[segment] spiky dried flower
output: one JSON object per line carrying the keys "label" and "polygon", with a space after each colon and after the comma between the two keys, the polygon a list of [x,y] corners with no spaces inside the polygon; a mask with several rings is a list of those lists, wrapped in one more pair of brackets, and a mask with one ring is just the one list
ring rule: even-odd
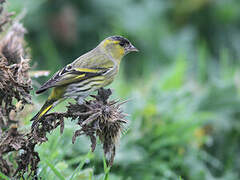
{"label": "spiky dried flower", "polygon": [[[1,129],[6,129],[13,123],[18,123],[15,119],[17,112],[22,110],[24,104],[31,103],[30,89],[32,89],[31,84],[31,80],[28,73],[29,68],[29,59],[23,59],[26,55],[24,48],[24,35],[26,31],[23,27],[19,22],[15,22],[4,37],[2,39],[0,45],[0,103],[1,107],[0,111],[0,125]],[[13,100],[17,100],[18,103],[14,104]]]}
{"label": "spiky dried flower", "polygon": [[109,101],[108,98],[112,93],[110,89],[106,89],[100,88],[96,96],[91,96],[95,99],[87,101],[83,104],[71,104],[71,102],[67,108],[67,112],[63,113],[51,113],[43,116],[39,122],[32,130],[33,138],[38,142],[42,142],[47,141],[46,134],[60,125],[60,131],[63,132],[64,126],[64,118],[70,118],[77,121],[78,126],[80,126],[80,129],[76,130],[71,141],[75,143],[77,137],[81,135],[85,135],[90,137],[91,143],[91,148],[93,152],[95,149],[98,136],[103,145],[104,153],[107,160],[108,165],[112,166],[114,160],[115,154],[115,149],[119,139],[124,126],[128,122],[123,118],[127,115],[123,113],[121,109],[121,105],[125,102],[120,103],[114,100]]}
{"label": "spiky dried flower", "polygon": [[[88,101],[84,104],[70,104],[67,107],[67,111],[63,113],[51,113],[43,116],[42,118],[30,132],[26,133],[20,133],[17,128],[17,126],[12,125],[0,138],[0,170],[5,174],[18,179],[22,178],[24,179],[26,173],[34,179],[38,179],[37,174],[38,164],[40,160],[38,153],[35,150],[35,146],[47,141],[47,134],[60,126],[60,131],[63,132],[64,128],[64,119],[69,118],[74,121],[77,120],[77,124],[81,129],[76,130],[72,138],[72,142],[75,143],[76,138],[81,135],[89,136],[91,141],[91,150],[94,151],[96,146],[97,138],[99,138],[103,145],[104,153],[106,157],[108,165],[112,166],[114,159],[116,146],[124,126],[128,122],[123,118],[127,115],[123,113],[120,106],[125,102],[121,103],[113,100],[108,100],[111,93],[111,89],[100,89],[97,95],[92,97],[95,98]],[[3,158],[3,155],[13,151],[17,152],[15,158],[18,169],[14,169],[11,163]]]}
{"label": "spiky dried flower", "polygon": [[[37,169],[35,163],[38,156],[34,150],[34,146],[29,145],[31,142],[26,134],[18,132],[16,124],[20,121],[16,118],[19,111],[23,110],[24,105],[31,102],[30,90],[32,89],[31,84],[31,80],[28,73],[29,68],[29,60],[25,59],[27,56],[24,39],[24,34],[27,32],[19,21],[12,22],[10,18],[13,14],[5,11],[2,4],[6,0],[0,0],[0,31],[1,35],[0,48],[0,171],[12,178],[13,173],[22,175],[21,172],[25,172],[28,168],[28,166],[31,166],[31,172],[36,172],[33,168]],[[13,154],[18,165],[18,169],[16,171],[9,160],[9,156],[2,156],[14,151],[18,152],[17,154]],[[26,161],[24,161],[24,156],[29,156]],[[20,149],[24,153],[19,154]]]}
{"label": "spiky dried flower", "polygon": [[[5,174],[11,177],[12,176],[17,176],[18,179],[23,178],[24,180],[24,173],[29,171],[28,176],[34,175],[35,176],[37,172],[37,166],[40,160],[38,153],[34,149],[37,143],[37,142],[33,141],[30,134],[25,134],[18,131],[17,127],[13,125],[9,129],[9,130],[5,132],[5,134],[0,137],[0,170]],[[15,158],[16,158],[16,162],[18,166],[16,170],[14,170],[11,163],[3,158],[3,155],[14,151],[18,152]],[[20,154],[20,150],[22,151]],[[30,172],[29,170],[30,167]]]}
{"label": "spiky dried flower", "polygon": [[77,105],[67,108],[72,114],[77,108],[79,113],[80,112],[83,114],[78,116],[78,124],[81,128],[75,132],[72,141],[75,142],[77,136],[84,134],[90,137],[92,145],[91,146],[93,152],[96,146],[96,137],[99,137],[100,141],[102,142],[105,156],[107,160],[108,165],[112,166],[114,160],[115,154],[115,149],[121,135],[121,133],[124,128],[124,124],[128,122],[123,118],[127,115],[123,113],[120,107],[124,102],[120,103],[114,100],[108,101],[109,97],[112,93],[110,89],[104,90],[105,89],[100,89],[97,96],[93,96],[96,100],[89,101],[84,104],[85,108],[80,107],[82,106]]}
{"label": "spiky dried flower", "polygon": [[[24,105],[31,102],[30,90],[32,89],[31,84],[31,80],[28,72],[29,68],[29,61],[26,57],[26,53],[24,43],[24,35],[26,31],[20,23],[16,22],[10,27],[10,29],[0,41],[0,171],[14,179],[24,179],[26,173],[34,179],[38,179],[37,174],[38,164],[40,160],[38,153],[35,150],[35,146],[40,144],[48,140],[46,134],[52,131],[59,126],[62,133],[64,129],[64,119],[69,118],[76,121],[80,129],[75,131],[72,140],[73,144],[79,135],[86,135],[90,137],[91,141],[91,148],[94,152],[96,145],[96,139],[99,138],[103,145],[104,153],[107,159],[108,165],[112,166],[115,154],[115,148],[124,126],[127,121],[123,118],[127,115],[122,112],[120,107],[123,103],[108,100],[112,90],[99,89],[97,96],[93,96],[94,100],[86,101],[86,103],[81,105],[77,104],[69,104],[65,113],[53,113],[44,115],[39,123],[30,132],[26,133],[20,132],[15,124],[17,124],[19,119],[17,118],[16,114],[23,109]],[[10,20],[10,13],[3,14],[3,9],[1,5],[6,0],[0,0],[0,33],[2,32],[4,24],[7,24]],[[11,152],[15,152],[14,157],[17,165],[17,169],[14,168],[8,157]],[[37,75],[42,74],[42,71]],[[15,99],[17,103],[14,103]]]}
{"label": "spiky dried flower", "polygon": [[1,55],[7,59],[8,65],[16,64],[20,63],[22,59],[25,55],[24,44],[24,35],[26,32],[26,31],[22,24],[18,22],[14,22],[14,23],[10,28],[8,32],[1,41],[2,41],[1,44],[0,48],[1,50]]}

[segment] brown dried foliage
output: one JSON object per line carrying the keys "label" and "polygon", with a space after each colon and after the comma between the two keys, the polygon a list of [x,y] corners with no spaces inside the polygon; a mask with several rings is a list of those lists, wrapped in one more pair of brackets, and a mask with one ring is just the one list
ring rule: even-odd
{"label": "brown dried foliage", "polygon": [[[37,142],[34,142],[31,137],[31,134],[24,134],[19,132],[17,128],[13,126],[1,137],[0,142],[0,168],[1,172],[2,172],[10,177],[18,176],[16,177],[18,178],[23,177],[24,179],[24,173],[29,171],[28,167],[30,167],[30,171],[27,176],[36,176],[37,170],[37,166],[40,159],[37,152],[36,153],[34,149]],[[11,152],[18,152],[15,157],[16,162],[18,166],[17,166],[16,170],[7,160],[3,159],[3,155]],[[22,150],[21,154],[20,150]]]}
{"label": "brown dried foliage", "polygon": [[[20,23],[14,22],[12,26],[9,29],[5,36],[1,39],[0,48],[0,103],[1,107],[0,112],[0,125],[1,129],[0,132],[8,128],[12,123],[18,123],[15,118],[18,111],[22,111],[24,104],[31,103],[30,89],[32,89],[31,84],[31,80],[28,73],[29,68],[29,59],[24,59],[26,55],[24,47],[24,35],[26,31]],[[14,103],[15,100],[19,103]]]}
{"label": "brown dried foliage", "polygon": [[124,124],[128,122],[124,119],[126,115],[122,111],[120,107],[124,102],[120,103],[117,101],[108,101],[109,97],[112,93],[110,89],[106,89],[100,88],[98,92],[97,96],[92,96],[94,100],[87,101],[83,104],[68,104],[66,113],[51,113],[43,116],[37,124],[32,130],[33,139],[38,142],[43,142],[47,141],[46,134],[54,129],[59,126],[62,133],[64,129],[64,118],[69,118],[72,120],[77,120],[77,124],[80,128],[76,130],[72,138],[72,143],[75,143],[77,137],[81,135],[85,135],[90,137],[91,143],[91,148],[94,152],[96,145],[97,136],[103,144],[104,153],[106,157],[108,165],[112,166],[115,154],[115,148],[122,131],[124,128]]}
{"label": "brown dried foliage", "polygon": [[[81,135],[89,136],[91,141],[91,150],[94,151],[96,146],[97,138],[98,136],[103,145],[104,153],[106,157],[108,165],[112,167],[115,155],[115,149],[122,130],[124,129],[124,124],[128,122],[123,118],[127,115],[122,112],[120,107],[124,102],[120,103],[113,100],[109,101],[108,99],[111,94],[111,89],[99,89],[97,96],[91,96],[95,99],[84,102],[86,104],[73,104],[69,103],[67,107],[67,111],[63,113],[52,113],[44,115],[41,119],[31,130],[31,132],[24,134],[18,132],[16,127],[10,128],[5,135],[0,138],[0,155],[2,155],[10,152],[22,150],[22,153],[18,153],[16,160],[18,166],[16,170],[14,170],[13,176],[20,178],[24,178],[24,174],[26,173],[30,176],[37,178],[37,170],[40,159],[38,154],[35,150],[35,146],[47,141],[47,133],[49,133],[59,126],[61,134],[64,129],[64,119],[69,118],[72,120],[77,120],[78,130],[76,130],[72,138],[72,143],[75,143],[77,137]],[[13,171],[10,164],[2,158],[0,158],[0,167],[1,171],[10,176]],[[28,171],[30,166],[30,172]]]}
{"label": "brown dried foliage", "polygon": [[4,159],[3,155],[13,151],[18,151],[26,146],[26,138],[24,134],[18,132],[17,127],[19,122],[16,118],[17,113],[23,109],[24,105],[31,102],[30,89],[31,91],[31,80],[28,74],[29,66],[28,59],[24,59],[26,56],[24,45],[24,35],[26,31],[23,27],[19,22],[12,22],[10,18],[13,14],[5,11],[2,4],[5,0],[0,0],[0,31],[1,35],[0,48],[0,171],[5,174],[9,176],[15,172],[13,165],[10,162],[7,157]]}
{"label": "brown dried foliage", "polygon": [[5,3],[5,0],[0,0],[0,32],[4,31],[3,30],[3,27],[11,21],[11,16],[15,13],[10,13],[4,10],[3,3]]}
{"label": "brown dried foliage", "polygon": [[[112,166],[115,155],[115,148],[124,126],[128,122],[124,119],[126,115],[122,112],[120,107],[123,103],[108,99],[112,93],[110,89],[99,89],[97,94],[92,100],[86,101],[83,105],[69,103],[67,107],[67,111],[63,113],[52,113],[44,115],[29,132],[20,132],[18,129],[20,120],[17,114],[23,109],[25,105],[31,103],[30,91],[32,88],[29,73],[29,63],[24,44],[24,35],[26,31],[20,23],[15,22],[10,25],[10,14],[5,12],[1,4],[6,1],[0,0],[0,34],[3,34],[3,25],[9,24],[9,28],[5,36],[1,38],[0,45],[0,172],[14,179],[26,178],[26,174],[34,179],[38,179],[37,173],[38,165],[40,159],[38,154],[35,150],[35,146],[47,141],[47,134],[54,130],[59,126],[62,134],[64,127],[64,121],[68,118],[77,122],[78,130],[76,130],[72,138],[72,143],[75,143],[77,136],[84,135],[90,137],[91,143],[91,150],[94,151],[96,146],[97,138],[99,138],[103,145],[104,153],[106,157],[108,165]],[[9,160],[10,154],[15,161],[15,163]]]}

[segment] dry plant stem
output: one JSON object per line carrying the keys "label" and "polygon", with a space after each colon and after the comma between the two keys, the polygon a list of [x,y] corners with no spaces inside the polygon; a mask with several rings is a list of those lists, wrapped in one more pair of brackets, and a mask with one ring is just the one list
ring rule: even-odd
{"label": "dry plant stem", "polygon": [[[29,60],[26,58],[27,56],[25,49],[24,35],[26,31],[23,26],[19,22],[15,21],[12,22],[10,18],[14,13],[9,13],[4,10],[3,2],[6,0],[0,0],[0,32],[1,36],[0,47],[0,171],[6,175],[10,177],[18,172],[14,167],[8,158],[9,158],[8,154],[12,154],[12,157],[15,158],[18,165],[18,169],[22,169],[21,163],[24,163],[23,158],[19,158],[20,155],[15,156],[15,152],[13,155],[11,152],[22,150],[24,150],[21,156],[25,156],[30,151],[28,143],[28,137],[24,133],[20,133],[17,129],[20,119],[17,118],[17,114],[24,108],[25,104],[31,103],[30,89],[32,89],[31,84],[31,80],[28,74],[29,66]],[[38,156],[33,153],[34,158]],[[34,151],[34,148],[30,149]],[[24,165],[24,168],[28,166]],[[34,169],[34,164],[32,166]],[[28,158],[32,159],[33,157]]]}
{"label": "dry plant stem", "polygon": [[[92,100],[86,101],[83,105],[69,103],[67,107],[67,111],[63,113],[53,113],[44,115],[34,128],[29,132],[21,132],[17,129],[22,119],[18,117],[18,113],[23,109],[25,105],[31,103],[31,98],[30,91],[32,88],[29,73],[30,66],[24,44],[24,35],[26,31],[20,22],[13,22],[5,34],[1,39],[0,44],[0,171],[13,179],[24,179],[27,175],[33,179],[38,179],[37,172],[40,160],[38,152],[35,151],[35,147],[48,140],[46,135],[55,129],[59,126],[62,134],[64,130],[64,120],[69,119],[76,122],[78,127],[72,138],[72,143],[75,143],[78,136],[85,135],[90,137],[91,145],[91,150],[94,151],[96,146],[97,139],[98,137],[103,145],[104,153],[106,157],[108,166],[112,166],[114,159],[116,146],[124,126],[128,122],[124,119],[126,114],[122,112],[121,107],[124,102],[120,103],[120,101],[108,100],[112,93],[111,89],[99,89],[97,94]],[[4,11],[2,4],[6,0],[0,0],[0,34],[4,30],[3,25],[10,25],[10,17],[12,14]],[[15,163],[9,160],[11,153]],[[14,168],[13,164],[17,164],[17,168]]]}
{"label": "dry plant stem", "polygon": [[[10,128],[5,135],[0,138],[0,156],[11,152],[23,150],[16,158],[18,168],[15,170],[13,175],[19,178],[24,178],[24,174],[26,173],[30,176],[37,178],[37,170],[40,159],[38,154],[35,150],[35,146],[47,141],[47,134],[55,129],[59,126],[61,134],[64,129],[64,120],[68,119],[75,120],[79,129],[75,131],[72,138],[72,142],[75,143],[77,137],[81,135],[85,135],[90,137],[91,145],[91,150],[94,151],[96,146],[97,138],[99,138],[103,145],[104,152],[108,165],[112,166],[114,160],[116,147],[117,143],[125,124],[127,121],[123,119],[126,115],[123,115],[119,105],[121,103],[114,101],[109,101],[108,99],[111,94],[111,89],[100,89],[97,96],[93,96],[94,99],[85,102],[85,104],[73,104],[69,103],[67,107],[67,111],[63,113],[51,113],[43,116],[30,132],[25,134],[18,132],[17,128],[15,127]],[[10,164],[9,164],[2,158],[0,158],[0,165],[2,164],[1,169],[5,171],[7,175],[11,175],[13,171]]]}
{"label": "dry plant stem", "polygon": [[[7,129],[13,124],[17,124],[16,116],[18,112],[22,110],[25,104],[31,103],[30,89],[32,89],[31,84],[31,80],[28,73],[29,68],[29,59],[23,59],[26,55],[24,48],[24,40],[23,36],[26,31],[20,23],[14,22],[12,26],[9,29],[5,36],[1,39],[0,48],[0,106],[1,104],[0,113],[0,127],[2,132]],[[14,103],[15,100],[18,103]]]}
{"label": "dry plant stem", "polygon": [[91,148],[93,152],[96,146],[97,136],[103,144],[104,153],[106,157],[108,165],[112,166],[115,154],[115,148],[125,124],[128,122],[124,119],[126,115],[122,111],[120,107],[125,102],[109,101],[108,99],[112,93],[110,89],[106,89],[100,88],[98,92],[97,96],[92,96],[94,99],[86,102],[80,105],[78,104],[68,104],[66,113],[51,113],[43,116],[37,124],[32,130],[32,135],[33,139],[37,142],[43,142],[47,141],[46,134],[54,129],[59,126],[62,133],[64,129],[64,118],[69,118],[72,120],[77,120],[77,125],[80,127],[75,132],[72,138],[72,143],[75,143],[77,137],[83,135],[89,136],[91,141]]}

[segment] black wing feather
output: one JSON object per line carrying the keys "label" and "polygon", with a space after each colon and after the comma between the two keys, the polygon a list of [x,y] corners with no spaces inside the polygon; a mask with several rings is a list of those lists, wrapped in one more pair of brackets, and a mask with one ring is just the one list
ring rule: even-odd
{"label": "black wing feather", "polygon": [[66,73],[80,75],[85,74],[84,78],[80,79],[83,80],[88,79],[88,78],[100,75],[105,73],[110,69],[106,68],[93,68],[95,69],[102,70],[102,71],[98,73],[86,72],[82,71],[78,71],[74,69],[71,69],[71,71],[67,65],[66,67],[54,74],[52,78],[51,78],[40,87],[36,92],[36,94],[39,94],[43,92],[52,87],[56,86],[56,82],[60,79],[61,79],[61,75],[62,76]]}

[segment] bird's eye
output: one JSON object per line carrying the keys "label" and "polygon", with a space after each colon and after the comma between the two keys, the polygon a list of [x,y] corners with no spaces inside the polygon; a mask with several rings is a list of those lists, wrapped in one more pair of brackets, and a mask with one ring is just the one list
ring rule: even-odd
{"label": "bird's eye", "polygon": [[70,70],[72,67],[72,65],[70,64],[66,66],[66,70]]}
{"label": "bird's eye", "polygon": [[119,42],[119,45],[123,47],[125,44],[124,42]]}

